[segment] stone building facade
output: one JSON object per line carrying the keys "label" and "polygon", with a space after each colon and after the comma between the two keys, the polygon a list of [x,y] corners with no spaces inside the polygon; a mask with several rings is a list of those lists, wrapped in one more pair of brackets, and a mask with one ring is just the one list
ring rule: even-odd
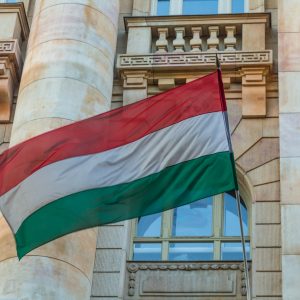
{"label": "stone building facade", "polygon": [[[248,241],[251,248],[250,273],[253,299],[266,300],[300,300],[300,288],[297,281],[300,273],[300,234],[298,229],[300,212],[300,98],[299,94],[300,66],[299,60],[300,46],[300,2],[296,0],[210,0],[206,2],[208,13],[189,12],[188,3],[197,4],[197,0],[25,0],[21,2],[0,0],[0,151],[37,134],[153,95],[203,76],[215,70],[216,53],[221,63],[232,138],[241,193],[248,211]],[[74,233],[37,249],[18,262],[13,238],[5,220],[0,217],[0,299],[91,299],[96,300],[135,299],[245,299],[245,273],[240,260],[223,260],[220,253],[207,260],[170,260],[167,253],[155,260],[135,260],[133,243],[160,243],[162,248],[174,241],[163,234],[153,240],[136,236],[137,221],[128,221]],[[222,238],[216,237],[213,251],[221,251]],[[194,239],[180,240],[189,244]],[[210,13],[215,4],[216,12]],[[210,242],[209,237],[200,241]],[[168,228],[167,223],[163,223],[163,228]]]}

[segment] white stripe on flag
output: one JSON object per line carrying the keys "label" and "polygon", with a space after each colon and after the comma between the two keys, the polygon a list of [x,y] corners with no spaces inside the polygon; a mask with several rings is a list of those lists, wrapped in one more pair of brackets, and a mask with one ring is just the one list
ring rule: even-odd
{"label": "white stripe on flag", "polygon": [[148,135],[132,143],[101,153],[70,158],[46,166],[33,174],[0,198],[1,208],[13,229],[15,233],[24,220],[35,211],[53,201],[71,194],[86,190],[130,182],[161,171],[167,167],[203,156],[220,152],[229,151],[222,112],[217,112],[198,116],[183,121]]}

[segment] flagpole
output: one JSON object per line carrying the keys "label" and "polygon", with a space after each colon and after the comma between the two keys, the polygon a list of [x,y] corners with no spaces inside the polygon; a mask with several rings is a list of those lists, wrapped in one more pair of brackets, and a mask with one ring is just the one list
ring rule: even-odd
{"label": "flagpole", "polygon": [[[238,189],[235,192],[237,206],[239,222],[240,227],[241,239],[243,256],[244,268],[245,279],[246,281],[246,286],[247,300],[251,300],[251,290],[249,272],[247,257],[246,252],[246,246],[244,232],[242,219],[241,206],[241,202],[240,193]],[[219,72],[219,81],[221,82],[222,94],[223,99],[221,100],[225,102],[225,98],[222,81],[221,72],[221,66],[218,57],[217,53],[216,55],[216,65]],[[231,150],[232,152],[232,148],[230,134],[228,119],[228,117],[226,113],[223,114],[224,118],[225,126],[229,144]]]}
{"label": "flagpole", "polygon": [[246,249],[246,245],[244,233],[242,218],[241,209],[241,202],[239,190],[235,190],[236,200],[238,213],[240,228],[241,236],[242,248],[244,264],[244,268],[246,284],[247,298],[247,300],[251,300],[251,291],[250,284],[249,271],[247,258]]}

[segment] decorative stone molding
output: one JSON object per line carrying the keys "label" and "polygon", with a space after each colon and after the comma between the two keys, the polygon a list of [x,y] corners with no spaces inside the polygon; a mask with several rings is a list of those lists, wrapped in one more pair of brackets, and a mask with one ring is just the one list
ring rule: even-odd
{"label": "decorative stone molding", "polygon": [[241,69],[242,81],[242,113],[243,117],[248,118],[266,117],[266,77],[269,69],[264,68],[260,68],[249,67]]}
{"label": "decorative stone molding", "polygon": [[[173,292],[166,287],[165,291],[161,291],[159,286],[151,286],[151,282],[155,283],[160,277],[161,272],[165,272],[163,278],[173,277],[180,281],[187,278],[187,274],[184,272],[191,272],[192,278],[196,278],[210,276],[210,280],[212,281],[212,285],[217,284],[219,288],[218,292],[210,291],[209,287],[205,286],[205,290],[202,291],[198,288],[192,291],[193,296],[208,296],[221,297],[215,299],[223,299],[223,297],[230,296],[236,299],[242,299],[246,294],[246,287],[244,267],[244,263],[220,262],[204,262],[200,263],[196,262],[164,262],[154,263],[138,262],[128,262],[127,267],[127,279],[128,287],[126,299],[140,299],[149,296],[156,297],[160,299],[165,296],[182,296],[189,297],[189,290],[184,293],[179,293],[176,295],[176,291]],[[175,285],[177,283],[171,282]]]}
{"label": "decorative stone molding", "polygon": [[18,86],[20,81],[23,63],[19,46],[17,38],[12,40],[0,40],[0,122],[10,122],[11,110],[13,101],[13,97],[14,91]]}
{"label": "decorative stone molding", "polygon": [[[180,68],[183,69],[213,69],[216,64],[216,54],[207,52],[191,52],[187,53],[183,53],[177,54],[173,53],[140,55],[118,55],[117,67],[120,71],[125,70],[136,70],[140,69],[147,70],[161,70],[166,69],[171,70]],[[238,68],[250,66],[257,67],[261,66],[266,67],[271,67],[273,61],[272,52],[271,50],[267,50],[263,51],[253,51],[249,52],[241,51],[236,51],[232,52],[226,51],[217,53],[218,57],[223,68],[235,70]]]}

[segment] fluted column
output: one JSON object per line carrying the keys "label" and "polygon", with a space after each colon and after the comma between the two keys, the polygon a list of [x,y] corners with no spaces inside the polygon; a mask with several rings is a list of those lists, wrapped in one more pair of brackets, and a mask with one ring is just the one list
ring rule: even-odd
{"label": "fluted column", "polygon": [[[36,1],[36,7],[28,46],[27,55],[20,87],[16,112],[11,141],[12,145],[20,142],[38,134],[105,111],[109,109],[111,100],[113,76],[113,69],[117,32],[119,0],[75,0],[71,1],[59,0]],[[96,229],[82,231],[66,236],[39,248],[25,257],[19,263],[16,257],[14,240],[10,231],[3,218],[0,219],[0,298],[19,299],[76,299],[80,300],[89,299],[96,246]]]}

